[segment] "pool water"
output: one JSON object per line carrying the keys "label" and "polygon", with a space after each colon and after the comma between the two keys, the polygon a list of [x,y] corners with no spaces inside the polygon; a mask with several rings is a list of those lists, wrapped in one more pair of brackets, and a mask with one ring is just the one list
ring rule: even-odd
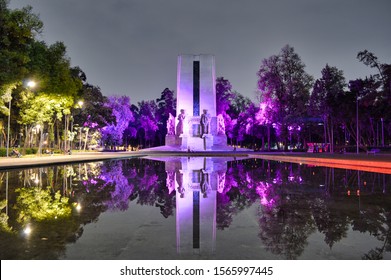
{"label": "pool water", "polygon": [[0,172],[0,253],[1,259],[69,259],[74,260],[91,259],[114,260],[141,259],[321,259],[391,259],[391,175],[385,174],[253,159],[188,157],[134,158]]}

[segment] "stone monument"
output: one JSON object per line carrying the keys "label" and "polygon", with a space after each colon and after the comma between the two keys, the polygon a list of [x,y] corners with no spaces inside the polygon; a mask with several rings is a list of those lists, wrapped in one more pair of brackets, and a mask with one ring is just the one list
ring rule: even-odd
{"label": "stone monument", "polygon": [[177,74],[177,109],[178,115],[175,120],[176,131],[175,135],[166,135],[166,146],[170,146],[175,147],[181,150],[193,151],[216,150],[232,150],[227,145],[227,139],[225,133],[222,133],[222,126],[218,124],[218,120],[216,113],[215,59],[213,55],[206,54],[204,55],[182,55],[178,56]]}

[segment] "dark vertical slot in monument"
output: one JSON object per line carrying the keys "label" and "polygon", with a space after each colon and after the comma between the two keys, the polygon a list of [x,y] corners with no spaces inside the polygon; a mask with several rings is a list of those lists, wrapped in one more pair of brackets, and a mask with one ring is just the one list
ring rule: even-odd
{"label": "dark vertical slot in monument", "polygon": [[196,191],[194,191],[193,194],[193,248],[195,249],[199,249],[200,247],[200,192]]}
{"label": "dark vertical slot in monument", "polygon": [[200,61],[193,61],[193,116],[199,116],[200,114]]}

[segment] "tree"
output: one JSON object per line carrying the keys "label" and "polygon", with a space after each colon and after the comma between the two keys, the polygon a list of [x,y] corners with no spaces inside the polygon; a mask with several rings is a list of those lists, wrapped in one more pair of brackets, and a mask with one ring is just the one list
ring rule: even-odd
{"label": "tree", "polygon": [[[63,147],[65,151],[69,150],[67,146],[70,127],[71,111],[82,86],[82,76],[77,75],[75,70],[70,67],[70,60],[66,54],[66,46],[61,42],[56,42],[55,44],[48,46],[43,42],[37,41],[32,43],[29,52],[30,60],[26,67],[28,68],[30,74],[34,76],[39,82],[39,86],[36,93],[32,95],[24,95],[19,102],[21,110],[21,118],[20,123],[26,125],[38,124],[48,123],[49,135],[54,135],[55,128],[57,132],[57,143],[60,147],[60,132],[63,128]],[[39,102],[43,102],[47,114],[53,114],[45,120],[38,115],[43,112],[34,113],[33,110],[39,110],[40,106]],[[25,140],[25,147],[27,144],[27,138]],[[24,136],[28,138],[28,132]]]}
{"label": "tree", "polygon": [[232,99],[234,95],[231,91],[232,90],[232,86],[229,80],[225,79],[222,77],[218,77],[216,80],[216,115],[226,113],[229,108],[230,102],[231,104],[230,99]]}
{"label": "tree", "polygon": [[376,145],[376,136],[374,124],[374,119],[379,119],[383,112],[382,113],[379,109],[383,106],[378,103],[378,94],[379,83],[372,77],[362,79],[358,79],[349,81],[349,86],[350,92],[348,93],[353,101],[350,102],[358,106],[358,129],[357,126],[356,113],[357,108],[351,108],[348,116],[345,115],[344,119],[350,122],[347,126],[354,138],[357,138],[357,128],[359,131],[359,144],[370,145]]}
{"label": "tree", "polygon": [[176,115],[176,100],[174,95],[174,91],[169,89],[170,88],[165,88],[161,94],[160,98],[156,99],[157,111],[157,113],[155,117],[157,122],[158,128],[159,146],[163,143],[165,135],[167,134],[167,122],[170,114],[174,116]]}
{"label": "tree", "polygon": [[33,14],[30,5],[21,9],[12,10],[8,9],[8,0],[0,0],[0,113],[8,116],[10,113],[7,106],[12,99],[14,94],[14,90],[23,83],[29,73],[27,66],[30,60],[29,54],[29,50],[37,35],[42,31],[43,24],[37,15]]}
{"label": "tree", "polygon": [[158,108],[155,102],[156,101],[151,100],[149,101],[142,101],[138,103],[139,107],[139,131],[143,134],[144,140],[150,144],[155,137],[155,134],[158,129],[158,119],[157,115],[158,111]]}
{"label": "tree", "polygon": [[[369,77],[376,82],[379,82],[381,85],[373,101],[378,115],[377,120],[381,120],[383,127],[383,121],[385,121],[385,126],[388,127],[388,131],[391,132],[391,122],[389,121],[391,117],[391,113],[389,109],[391,105],[391,64],[380,63],[375,55],[367,50],[363,50],[357,54],[357,58],[366,65],[372,68],[376,68],[378,73]],[[384,144],[384,134],[383,136],[382,145]]]}
{"label": "tree", "polygon": [[0,0],[0,88],[8,84],[20,83],[28,73],[27,64],[30,60],[29,55],[29,50],[31,45],[34,41],[36,35],[41,33],[43,26],[42,22],[37,15],[32,13],[32,7],[28,6],[21,9],[12,10],[8,9],[8,0]]}
{"label": "tree", "polygon": [[239,117],[240,113],[245,111],[248,107],[252,105],[253,103],[250,98],[244,96],[238,92],[234,91],[233,91],[230,98],[230,104],[229,108],[227,112],[229,116],[233,119],[237,119]]}
{"label": "tree", "polygon": [[115,118],[115,122],[108,123],[102,130],[102,138],[105,143],[109,145],[117,146],[118,145],[122,145],[123,141],[123,134],[125,130],[128,126],[130,122],[134,120],[134,116],[130,110],[130,98],[126,96],[120,97],[109,97],[108,101],[105,106],[112,109],[112,114]]}
{"label": "tree", "polygon": [[304,71],[305,66],[298,55],[294,51],[293,47],[286,45],[278,55],[274,55],[268,58],[263,60],[260,69],[257,74],[258,78],[259,101],[271,104],[275,109],[275,113],[273,117],[273,123],[281,128],[281,132],[280,136],[286,144],[289,136],[288,127],[294,125],[306,114],[306,108],[309,98],[309,91],[312,85],[312,77]]}
{"label": "tree", "polygon": [[360,51],[357,55],[357,59],[358,59],[366,65],[372,67],[370,68],[375,68],[378,70],[378,74],[374,74],[374,78],[379,79],[382,81],[383,89],[388,96],[391,97],[391,91],[390,93],[391,87],[391,65],[380,63],[375,55],[367,50],[363,50],[365,51]]}
{"label": "tree", "polygon": [[235,138],[237,143],[239,140],[240,142],[244,140],[243,135],[244,137],[243,128],[244,127],[240,128],[240,122],[239,118],[241,114],[246,112],[250,107],[254,105],[252,101],[247,97],[245,97],[241,94],[235,91],[231,91],[229,94],[229,106],[227,111],[222,113],[224,119],[225,125],[225,129],[228,139],[230,139],[232,144],[232,142]]}
{"label": "tree", "polygon": [[337,119],[341,97],[344,95],[344,88],[346,84],[343,72],[335,67],[331,67],[327,64],[322,70],[322,77],[316,80],[312,92],[310,99],[310,109],[311,113],[322,118],[324,129],[324,142],[327,142],[331,144],[331,151],[334,151],[334,128],[337,123],[338,119]]}

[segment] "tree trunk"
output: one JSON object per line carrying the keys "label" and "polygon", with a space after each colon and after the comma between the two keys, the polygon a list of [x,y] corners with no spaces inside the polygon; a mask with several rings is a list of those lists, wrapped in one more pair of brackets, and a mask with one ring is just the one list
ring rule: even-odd
{"label": "tree trunk", "polygon": [[88,138],[89,128],[86,127],[85,139],[84,143],[84,147],[83,151],[85,152],[88,140]]}
{"label": "tree trunk", "polygon": [[270,126],[268,123],[267,128],[267,137],[268,149],[266,150],[270,151],[271,149],[271,141],[270,143],[271,139],[270,130]]}
{"label": "tree trunk", "polygon": [[24,155],[26,154],[26,150],[28,146],[30,138],[30,130],[32,129],[27,127],[29,126],[25,126],[25,138],[22,154]]}

